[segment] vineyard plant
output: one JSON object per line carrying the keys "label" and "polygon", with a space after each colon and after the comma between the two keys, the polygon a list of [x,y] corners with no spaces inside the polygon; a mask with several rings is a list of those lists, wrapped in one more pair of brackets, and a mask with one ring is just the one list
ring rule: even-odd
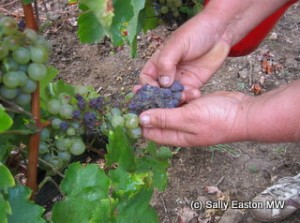
{"label": "vineyard plant", "polygon": [[[159,221],[156,210],[149,204],[155,189],[162,191],[167,187],[167,171],[172,153],[168,147],[158,146],[151,142],[144,146],[139,141],[142,136],[138,115],[143,110],[155,107],[174,107],[178,106],[183,88],[177,81],[170,88],[162,89],[145,85],[135,96],[131,94],[124,96],[124,102],[118,108],[112,106],[109,100],[98,93],[92,87],[71,85],[55,78],[58,73],[56,68],[48,65],[52,47],[39,31],[32,5],[37,3],[31,0],[24,0],[19,2],[23,8],[26,27],[22,28],[14,18],[0,14],[0,223],[10,223],[21,222],[25,223],[48,222],[60,223],[103,222],[133,223],[144,222],[154,223]],[[137,36],[140,32],[156,27],[161,20],[177,19],[181,14],[188,18],[201,8],[201,1],[162,0],[158,1],[134,0],[123,1],[119,0],[82,0],[78,1],[70,0],[68,4],[77,4],[80,12],[78,19],[78,36],[82,43],[98,43],[107,35],[115,46],[130,44],[131,56],[137,56]],[[36,195],[48,180],[59,187],[62,199],[54,203],[51,210],[46,210],[34,202]],[[79,162],[81,155],[95,153],[105,162],[101,163]],[[17,177],[20,172],[26,174],[26,185],[22,184]],[[54,177],[58,177],[62,180],[56,183]],[[157,101],[157,96],[162,101]]]}

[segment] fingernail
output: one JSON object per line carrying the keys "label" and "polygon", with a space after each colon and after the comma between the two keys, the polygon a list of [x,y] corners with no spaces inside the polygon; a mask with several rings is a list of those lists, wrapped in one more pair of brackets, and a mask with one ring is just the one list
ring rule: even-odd
{"label": "fingernail", "polygon": [[168,86],[169,85],[171,80],[169,76],[160,76],[159,80],[160,84],[164,86]]}
{"label": "fingernail", "polygon": [[148,115],[145,115],[141,116],[140,120],[142,125],[146,125],[150,124],[150,116]]}

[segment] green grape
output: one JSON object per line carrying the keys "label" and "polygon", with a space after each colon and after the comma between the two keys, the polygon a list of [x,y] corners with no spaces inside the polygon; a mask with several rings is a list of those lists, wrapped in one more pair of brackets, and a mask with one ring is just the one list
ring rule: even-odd
{"label": "green grape", "polygon": [[10,72],[9,72],[3,75],[3,80],[2,80],[4,84],[7,88],[15,88],[20,85],[20,80],[18,75],[19,74],[13,71],[12,71]]}
{"label": "green grape", "polygon": [[5,43],[4,42],[0,42],[0,60],[1,60],[6,57],[7,57],[8,53],[9,53],[9,49]]}
{"label": "green grape", "polygon": [[133,129],[139,127],[139,117],[135,114],[131,113],[127,113],[129,114],[124,115],[125,121],[125,127],[128,128]]}
{"label": "green grape", "polygon": [[156,157],[160,159],[166,159],[171,157],[172,155],[172,153],[168,147],[161,147],[157,152]]}
{"label": "green grape", "polygon": [[9,17],[5,17],[7,16],[3,17],[0,20],[1,27],[0,27],[5,35],[10,35],[16,32],[17,30],[17,23],[13,18]]}
{"label": "green grape", "polygon": [[75,130],[76,134],[81,134],[79,135],[84,134],[85,131],[83,127],[80,123],[76,122],[72,122],[71,125]]}
{"label": "green grape", "polygon": [[65,151],[69,148],[65,146],[64,138],[62,138],[57,140],[56,139],[55,144],[56,148],[61,151]]}
{"label": "green grape", "polygon": [[44,141],[45,141],[50,138],[50,132],[48,128],[43,128],[43,129],[40,134],[41,140]]}
{"label": "green grape", "polygon": [[36,81],[40,81],[40,80],[44,79],[47,73],[47,69],[45,65],[37,63],[31,63],[28,67],[28,74],[31,79]]}
{"label": "green grape", "polygon": [[168,7],[172,7],[174,3],[173,0],[166,0],[166,4]]}
{"label": "green grape", "polygon": [[130,138],[136,139],[141,138],[142,134],[142,132],[141,128],[135,128],[133,129],[127,129],[127,133]]}
{"label": "green grape", "polygon": [[39,147],[39,154],[41,155],[45,154],[49,152],[48,147],[48,145],[44,142],[40,142]]}
{"label": "green grape", "polygon": [[133,92],[129,92],[131,93],[126,94],[124,98],[125,102],[125,103],[129,103],[134,96],[136,94]]}
{"label": "green grape", "polygon": [[161,4],[165,4],[166,2],[166,0],[159,0],[160,5]]}
{"label": "green grape", "polygon": [[15,98],[17,96],[18,92],[18,90],[16,88],[12,89],[8,88],[4,86],[0,86],[0,95],[6,99],[10,100]]}
{"label": "green grape", "polygon": [[19,64],[18,71],[21,71],[27,73],[28,67],[28,65],[27,64],[21,65],[23,64]]}
{"label": "green grape", "polygon": [[35,43],[35,45],[44,47],[45,48],[49,51],[47,52],[51,52],[52,48],[52,46],[50,42],[46,40],[43,36],[38,36],[38,38]]}
{"label": "green grape", "polygon": [[124,119],[123,117],[119,115],[116,115],[112,117],[111,124],[113,128],[115,128],[119,126],[123,127],[124,125]]}
{"label": "green grape", "polygon": [[27,39],[26,43],[27,42],[30,44],[35,43],[37,41],[38,37],[38,34],[33,30],[28,28],[23,31],[23,32],[25,36],[25,38]]}
{"label": "green grape", "polygon": [[28,79],[25,85],[20,88],[23,93],[27,93],[28,94],[32,93],[36,90],[37,86],[37,85],[36,81],[34,81],[28,78]]}
{"label": "green grape", "polygon": [[18,75],[19,82],[19,86],[24,86],[27,82],[29,78],[28,77],[25,72],[19,70],[19,71],[14,72]]}
{"label": "green grape", "polygon": [[182,5],[182,0],[175,0],[174,3],[174,5],[178,8],[180,8]]}
{"label": "green grape", "polygon": [[70,153],[77,156],[83,154],[85,150],[85,145],[81,138],[77,138],[73,140],[73,143],[69,150],[70,150]]}
{"label": "green grape", "polygon": [[179,17],[180,14],[178,10],[177,12],[173,12],[172,15],[175,17]]}
{"label": "green grape", "polygon": [[59,151],[57,154],[58,157],[64,162],[69,162],[71,159],[71,154],[67,151]]}
{"label": "green grape", "polygon": [[48,101],[47,106],[47,110],[49,113],[54,115],[59,114],[60,110],[61,112],[61,106],[62,108],[60,101],[56,99],[51,99],[53,100]]}
{"label": "green grape", "polygon": [[167,6],[162,6],[160,10],[160,13],[163,14],[167,14],[169,11],[169,7]]}
{"label": "green grape", "polygon": [[67,119],[72,119],[73,107],[71,105],[67,104],[63,104],[61,107],[61,108],[59,113],[62,118]]}
{"label": "green grape", "polygon": [[89,92],[88,87],[86,86],[75,86],[74,92],[75,91],[74,93],[77,94],[81,94],[79,95],[86,96]]}
{"label": "green grape", "polygon": [[15,71],[17,71],[19,67],[18,63],[12,58],[10,57],[5,57],[7,58],[3,59],[2,63],[2,67],[4,72]]}
{"label": "green grape", "polygon": [[120,115],[119,116],[122,114],[119,108],[112,108],[110,112],[112,116]]}
{"label": "green grape", "polygon": [[101,134],[108,135],[109,131],[109,127],[106,122],[103,122],[100,126],[100,131],[103,133]]}
{"label": "green grape", "polygon": [[12,56],[15,61],[20,64],[27,64],[30,60],[30,52],[27,48],[23,47],[20,47],[13,51],[13,52]]}
{"label": "green grape", "polygon": [[71,146],[73,142],[70,138],[63,138],[62,141],[64,146],[67,148],[71,147]]}
{"label": "green grape", "polygon": [[18,105],[23,106],[28,105],[31,101],[31,95],[29,94],[19,94],[15,99],[15,101]]}
{"label": "green grape", "polygon": [[51,124],[52,128],[56,129],[60,129],[60,125],[62,121],[62,120],[58,118],[54,118],[51,122]]}
{"label": "green grape", "polygon": [[4,38],[4,41],[7,46],[9,49],[9,50],[13,51],[22,46],[23,44],[22,38],[24,38],[20,35],[14,35],[12,36],[11,36]]}
{"label": "green grape", "polygon": [[63,167],[63,161],[57,156],[53,156],[51,157],[53,158],[48,161],[55,169],[59,169]]}
{"label": "green grape", "polygon": [[72,136],[76,134],[75,129],[71,127],[68,128],[66,133],[68,134],[66,135]]}
{"label": "green grape", "polygon": [[58,97],[61,103],[64,104],[68,104],[70,102],[72,97],[68,94],[64,92],[60,93]]}
{"label": "green grape", "polygon": [[30,47],[30,50],[31,60],[36,63],[43,63],[47,62],[49,58],[49,54],[48,49],[41,45],[37,45],[39,46],[34,46]]}

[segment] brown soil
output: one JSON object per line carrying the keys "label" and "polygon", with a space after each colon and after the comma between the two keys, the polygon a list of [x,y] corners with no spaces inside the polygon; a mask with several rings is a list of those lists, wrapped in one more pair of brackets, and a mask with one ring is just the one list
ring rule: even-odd
{"label": "brown soil", "polygon": [[[166,191],[156,193],[152,203],[158,210],[161,222],[189,222],[181,220],[188,217],[188,210],[184,207],[190,207],[191,202],[204,197],[214,200],[238,200],[249,201],[259,193],[282,177],[295,175],[300,172],[300,143],[266,144],[250,142],[227,144],[223,147],[177,148],[169,170],[169,183]],[[139,48],[139,56],[133,60],[127,47],[119,48],[112,47],[108,40],[95,45],[84,45],[79,43],[76,34],[77,27],[72,24],[57,7],[57,12],[61,19],[56,21],[43,32],[53,45],[53,51],[51,63],[60,70],[59,78],[74,84],[92,85],[102,94],[114,98],[131,91],[132,86],[138,82],[139,72],[146,60],[160,43],[160,39],[164,39],[170,32],[166,27],[160,27],[153,31],[140,35]],[[249,90],[254,83],[264,82],[262,87],[265,92],[284,84],[300,78],[300,3],[291,7],[274,29],[268,38],[261,44],[260,48],[248,56],[237,58],[228,58],[219,71],[202,90],[203,94],[221,90],[239,91],[249,94],[253,94]],[[191,222],[218,222],[225,212],[220,210],[207,210],[203,212],[197,211],[190,213],[203,219],[198,221],[195,216]],[[242,214],[234,213],[239,220],[231,220],[223,222],[260,222],[253,219],[248,210],[244,209]],[[271,57],[274,62],[272,74],[267,74],[262,71],[261,60],[265,57]],[[292,216],[280,222],[288,223],[300,222],[300,210]],[[222,192],[222,196],[207,193],[207,186],[216,186]],[[182,218],[177,217],[181,212]],[[50,8],[55,6],[49,4]]]}

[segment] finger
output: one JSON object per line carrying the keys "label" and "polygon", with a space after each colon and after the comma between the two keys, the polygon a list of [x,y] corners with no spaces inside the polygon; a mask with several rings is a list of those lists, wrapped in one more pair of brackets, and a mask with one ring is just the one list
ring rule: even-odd
{"label": "finger", "polygon": [[184,102],[189,102],[198,98],[202,95],[201,94],[200,90],[196,89],[189,89],[191,90],[185,89],[182,93],[181,97],[181,101]]}
{"label": "finger", "polygon": [[195,128],[194,124],[194,120],[192,120],[193,114],[193,109],[187,109],[185,106],[171,109],[154,109],[148,110],[144,112],[140,115],[140,122],[143,127],[152,128],[170,129],[171,130],[180,131],[189,133],[193,133]]}
{"label": "finger", "polygon": [[157,143],[163,145],[168,145],[184,147],[192,146],[193,144],[191,139],[196,136],[192,134],[184,132],[180,132],[173,130],[166,129],[152,128],[143,128],[143,137],[144,137]]}
{"label": "finger", "polygon": [[140,76],[139,81],[141,85],[149,84],[153,86],[159,86],[158,82],[157,69],[155,62],[155,58],[151,58],[151,59],[147,61],[147,62],[144,66],[141,72]]}

